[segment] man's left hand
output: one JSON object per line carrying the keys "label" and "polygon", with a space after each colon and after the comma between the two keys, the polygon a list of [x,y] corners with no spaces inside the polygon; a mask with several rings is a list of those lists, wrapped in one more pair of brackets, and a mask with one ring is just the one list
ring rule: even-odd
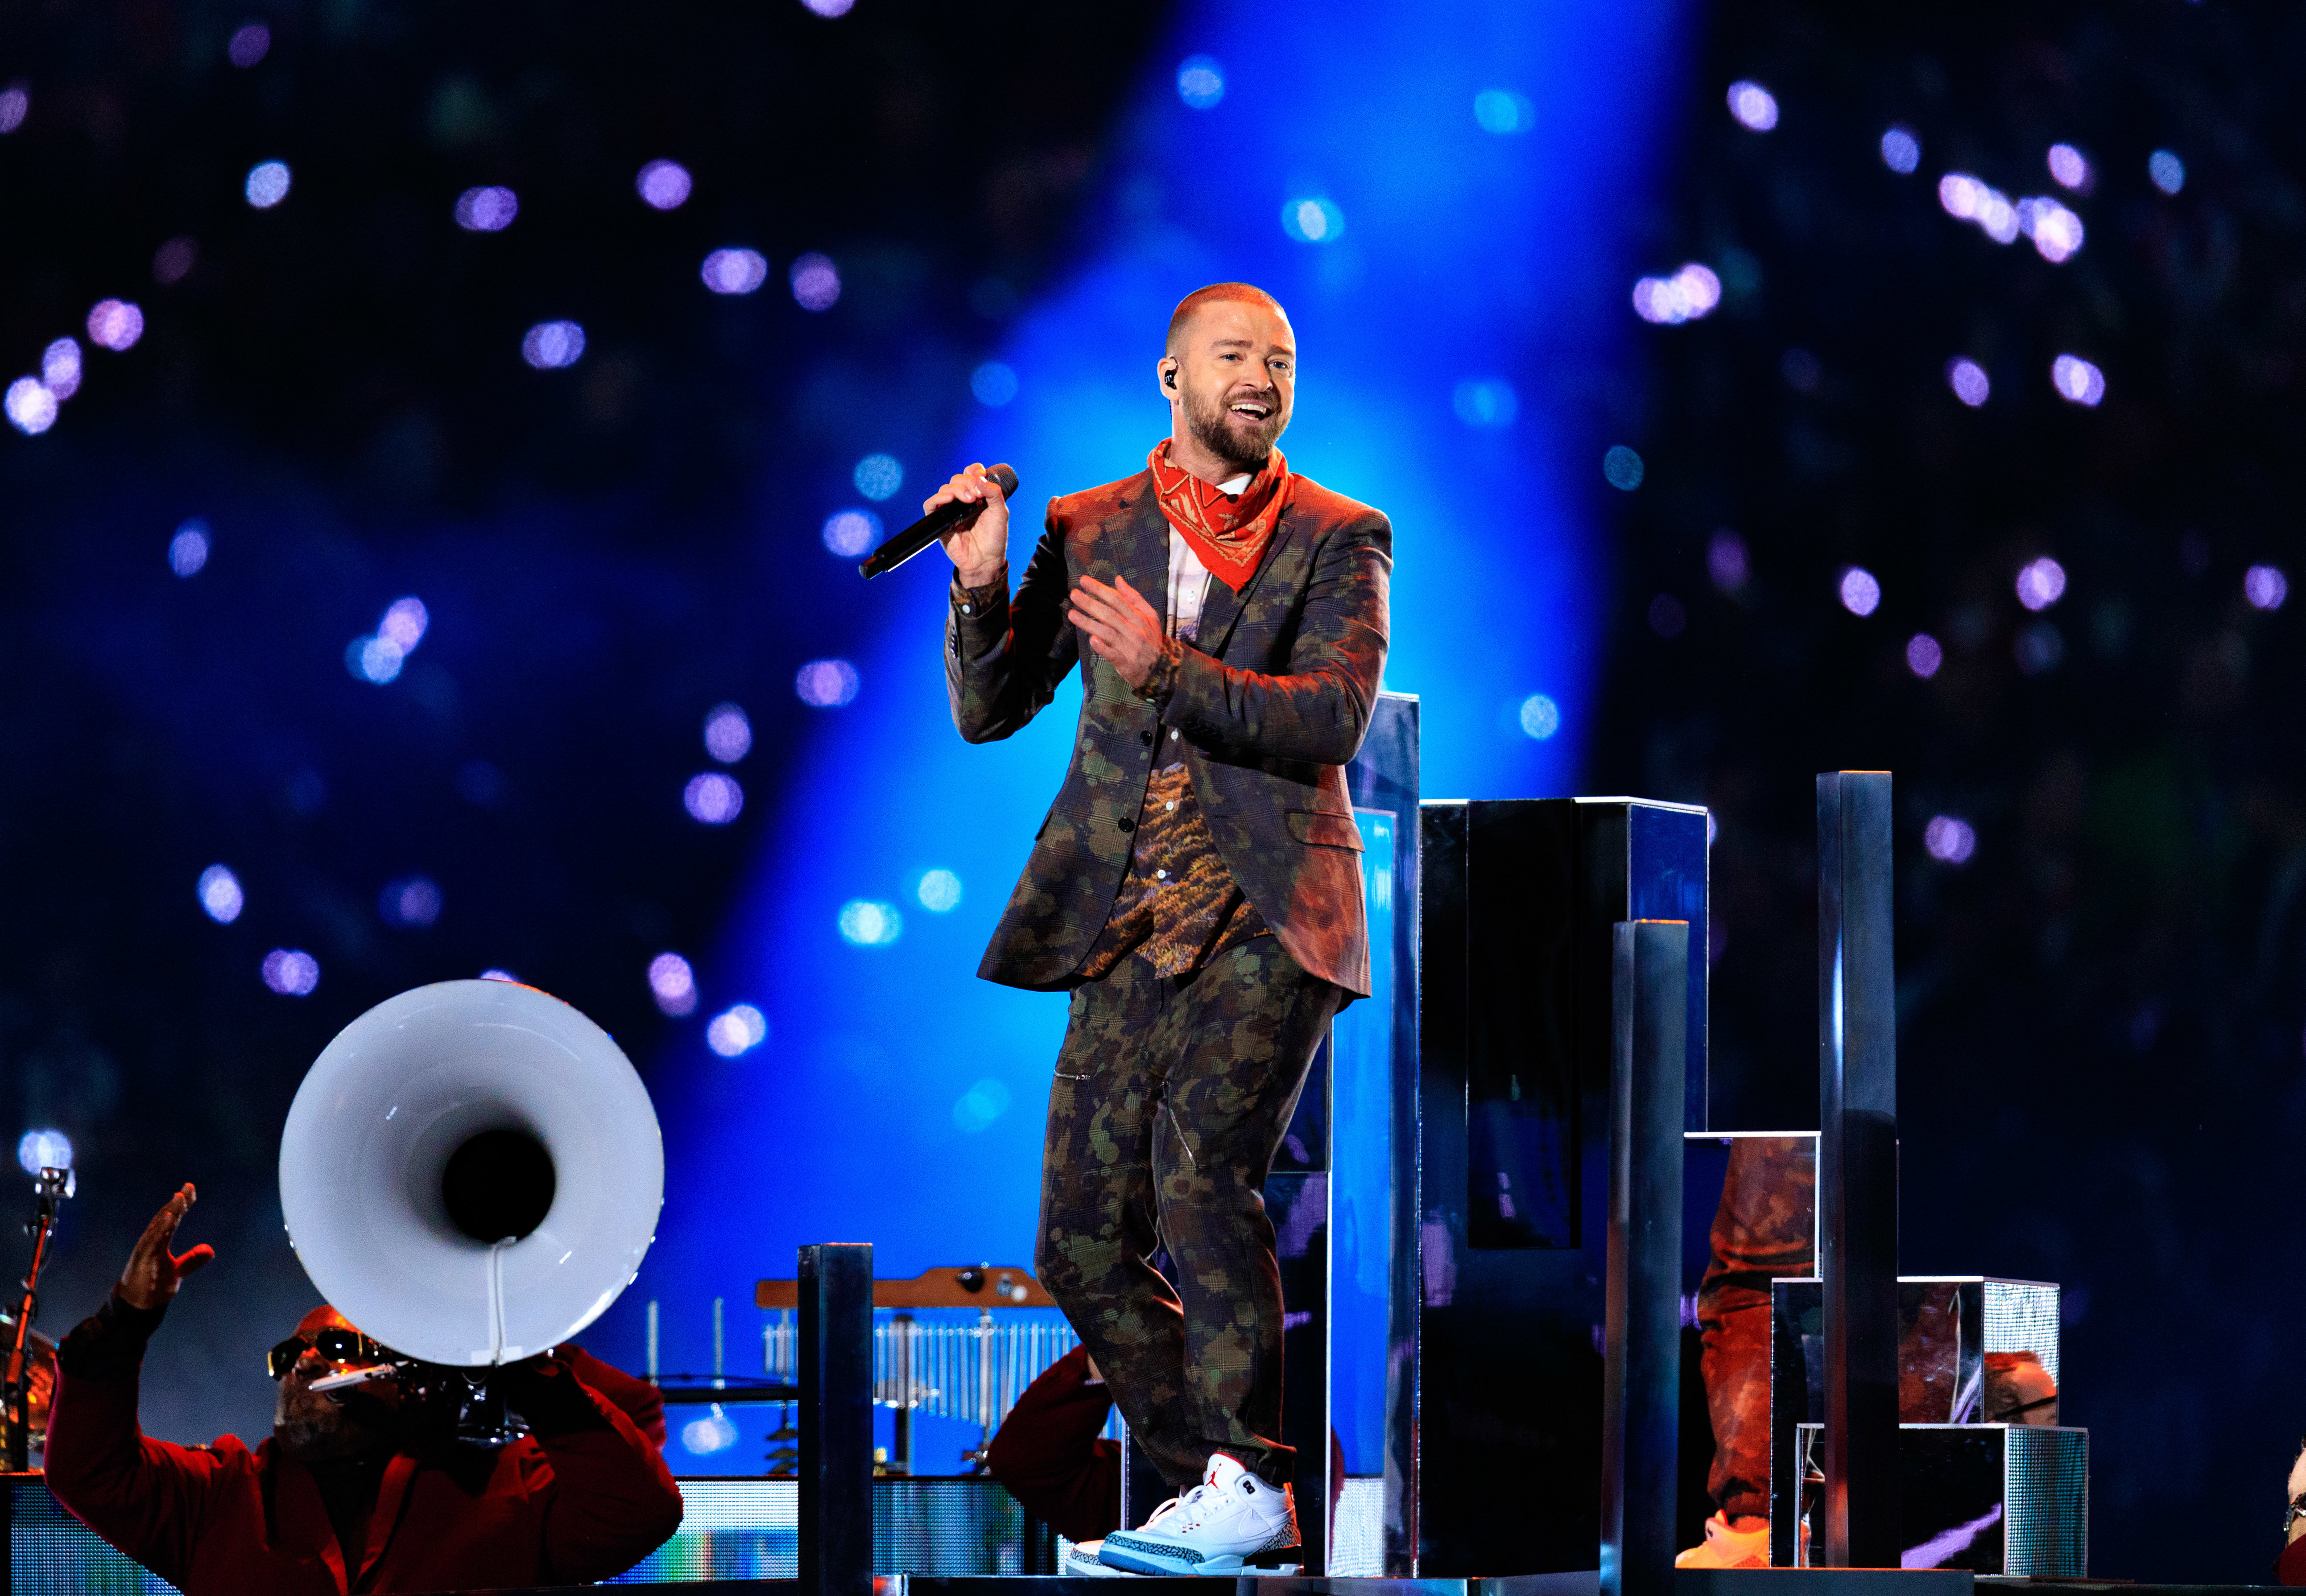
{"label": "man's left hand", "polygon": [[1082,630],[1095,653],[1111,662],[1132,692],[1144,687],[1166,644],[1163,618],[1124,579],[1118,576],[1111,586],[1084,575],[1072,594],[1069,619]]}

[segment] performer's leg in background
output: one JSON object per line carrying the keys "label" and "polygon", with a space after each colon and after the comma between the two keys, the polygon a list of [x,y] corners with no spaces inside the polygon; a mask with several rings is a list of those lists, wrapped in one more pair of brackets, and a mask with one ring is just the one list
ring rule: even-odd
{"label": "performer's leg in background", "polygon": [[1273,1225],[1264,1206],[1263,1187],[1318,1044],[1345,995],[1337,986],[1306,974],[1271,935],[1264,935],[1222,953],[1190,981],[1162,1018],[1163,1053],[1171,1058],[1162,1113],[1153,1123],[1153,1153],[1161,1231],[1174,1264],[1183,1311],[1185,1404],[1192,1430],[1183,1440],[1183,1475],[1157,1453],[1169,1478],[1196,1481],[1211,1453],[1226,1452],[1272,1486],[1289,1481],[1294,1452],[1281,1441],[1283,1310]]}
{"label": "performer's leg in background", "polygon": [[1128,959],[1107,977],[1077,987],[1052,1085],[1046,1137],[1037,1275],[1089,1348],[1136,1441],[1171,1481],[1198,1481],[1207,1456],[1190,1456],[1193,1426],[1184,1393],[1185,1335],[1178,1295],[1148,1260],[1158,1246],[1150,1144],[1166,1059],[1155,1046],[1157,1021],[1176,1001],[1173,982],[1155,977],[1142,960]]}
{"label": "performer's leg in background", "polygon": [[1711,1232],[1712,1258],[1700,1288],[1697,1308],[1703,1345],[1702,1370],[1716,1447],[1708,1490],[1726,1520],[1765,1519],[1769,1510],[1771,1284],[1775,1277],[1808,1275],[1814,1267],[1815,1168],[1808,1139],[1740,1138],[1732,1144],[1723,1193]]}

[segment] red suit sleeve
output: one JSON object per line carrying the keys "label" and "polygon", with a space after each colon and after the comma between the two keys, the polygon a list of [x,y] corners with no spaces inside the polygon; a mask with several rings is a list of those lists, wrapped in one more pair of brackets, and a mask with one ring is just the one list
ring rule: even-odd
{"label": "red suit sleeve", "polygon": [[1028,1386],[986,1448],[986,1468],[1030,1515],[1047,1523],[1069,1541],[1097,1540],[1120,1526],[1120,1459],[1118,1445],[1098,1437],[1113,1405],[1106,1386],[1088,1380],[1089,1353],[1078,1345]]}
{"label": "red suit sleeve", "polygon": [[559,1357],[582,1383],[611,1402],[631,1420],[636,1428],[661,1451],[666,1443],[668,1434],[661,1393],[656,1386],[614,1368],[573,1344],[565,1344],[558,1349]]}
{"label": "red suit sleeve", "polygon": [[171,1583],[183,1583],[226,1464],[216,1453],[144,1438],[137,1419],[141,1352],[166,1310],[139,1310],[108,1299],[104,1307],[67,1337],[60,1351],[46,1445],[46,1481],[56,1499],[106,1541]]}
{"label": "red suit sleeve", "polygon": [[508,1368],[503,1390],[507,1402],[526,1420],[551,1469],[551,1499],[545,1517],[543,1556],[554,1581],[593,1582],[623,1573],[672,1536],[683,1518],[682,1498],[658,1449],[616,1404],[582,1381],[561,1357]]}
{"label": "red suit sleeve", "polygon": [[2276,1567],[2277,1583],[2285,1586],[2306,1585],[2306,1537],[2287,1544],[2278,1558]]}

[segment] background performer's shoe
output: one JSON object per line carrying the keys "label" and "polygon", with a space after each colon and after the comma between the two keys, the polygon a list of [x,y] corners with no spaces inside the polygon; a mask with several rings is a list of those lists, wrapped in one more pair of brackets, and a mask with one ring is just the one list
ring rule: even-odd
{"label": "background performer's shoe", "polygon": [[1227,1454],[1212,1455],[1202,1482],[1185,1494],[1174,1506],[1157,1513],[1141,1530],[1108,1534],[1102,1544],[1098,1558],[1108,1566],[1140,1575],[1238,1576],[1251,1558],[1297,1549],[1299,1537],[1290,1490],[1260,1481]]}
{"label": "background performer's shoe", "polygon": [[1699,1546],[1681,1551],[1675,1559],[1676,1567],[1709,1568],[1762,1568],[1769,1566],[1770,1537],[1768,1520],[1759,1517],[1740,1518],[1733,1524],[1718,1510],[1704,1523],[1704,1539]]}

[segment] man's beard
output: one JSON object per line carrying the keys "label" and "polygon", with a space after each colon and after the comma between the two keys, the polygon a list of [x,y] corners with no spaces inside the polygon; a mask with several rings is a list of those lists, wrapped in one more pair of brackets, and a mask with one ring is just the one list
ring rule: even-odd
{"label": "man's beard", "polygon": [[384,1438],[327,1395],[312,1391],[309,1385],[283,1385],[275,1405],[274,1438],[283,1452],[302,1461],[312,1462],[354,1455],[376,1447]]}
{"label": "man's beard", "polygon": [[1229,402],[1217,399],[1205,407],[1198,398],[1189,396],[1185,412],[1188,431],[1195,441],[1222,460],[1251,474],[1262,468],[1286,424],[1286,417],[1277,405],[1265,419],[1244,435],[1231,427]]}

